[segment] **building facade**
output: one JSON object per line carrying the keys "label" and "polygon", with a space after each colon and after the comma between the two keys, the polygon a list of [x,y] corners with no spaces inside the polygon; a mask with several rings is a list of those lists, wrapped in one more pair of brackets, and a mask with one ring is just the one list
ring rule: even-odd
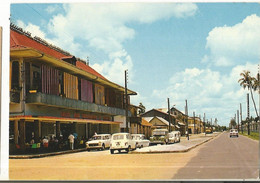
{"label": "building facade", "polygon": [[[120,120],[120,116],[125,116],[124,87],[121,86],[108,80],[89,66],[86,62],[57,47],[56,47],[37,37],[31,37],[30,33],[24,31],[15,25],[11,25],[10,40],[10,84],[9,88],[10,92],[10,134],[13,138],[14,144],[18,144],[23,150],[32,138],[35,142],[39,142],[42,137],[52,135],[66,139],[70,133],[76,133],[78,137],[90,138],[94,133],[114,133],[120,131],[120,127],[124,128],[124,120]],[[134,95],[137,93],[128,89],[127,95]],[[127,116],[131,116],[130,110]],[[130,96],[128,101],[130,104]]]}

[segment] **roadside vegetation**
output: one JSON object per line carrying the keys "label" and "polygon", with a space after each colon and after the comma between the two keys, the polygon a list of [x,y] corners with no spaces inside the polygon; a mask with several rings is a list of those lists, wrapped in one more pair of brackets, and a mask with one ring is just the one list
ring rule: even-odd
{"label": "roadside vegetation", "polygon": [[242,132],[240,132],[238,133],[241,135],[242,135],[249,137],[250,138],[255,140],[259,140],[259,133],[257,132],[250,132],[250,134],[249,136],[247,132],[243,132],[244,133],[242,134]]}

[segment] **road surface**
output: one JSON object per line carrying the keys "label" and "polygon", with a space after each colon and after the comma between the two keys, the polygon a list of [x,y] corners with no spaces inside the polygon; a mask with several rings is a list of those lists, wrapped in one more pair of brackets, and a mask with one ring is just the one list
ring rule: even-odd
{"label": "road surface", "polygon": [[202,146],[198,150],[196,154],[186,165],[186,166],[178,170],[178,172],[171,178],[176,179],[247,179],[258,178],[258,145],[257,141],[255,141],[241,135],[238,138],[234,137],[230,138],[228,133],[224,133],[214,140],[213,140]]}
{"label": "road surface", "polygon": [[85,152],[35,159],[10,159],[10,170],[9,172],[11,180],[88,180],[156,180],[161,179],[165,180],[174,179],[254,179],[258,177],[257,161],[258,149],[258,143],[245,137],[233,138],[229,138],[228,133],[223,133],[214,139],[185,153],[172,153],[150,154],[128,154],[124,153],[111,155],[108,150],[104,151],[97,151]]}

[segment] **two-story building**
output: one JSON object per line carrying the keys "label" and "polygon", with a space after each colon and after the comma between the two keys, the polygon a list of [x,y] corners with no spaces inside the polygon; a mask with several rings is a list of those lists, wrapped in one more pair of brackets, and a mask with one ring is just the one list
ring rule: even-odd
{"label": "two-story building", "polygon": [[[125,120],[116,120],[125,117],[124,92],[125,88],[107,79],[88,65],[86,62],[57,47],[50,44],[38,37],[32,37],[31,34],[12,24],[10,35],[10,130],[10,134],[14,139],[14,143],[19,145],[23,150],[28,142],[33,138],[35,142],[39,142],[41,138],[52,134],[59,138],[67,139],[70,133],[77,133],[79,137],[89,138],[95,133],[113,133],[123,131],[119,128],[125,128]],[[127,95],[136,95],[136,92],[128,90]],[[127,115],[131,117],[130,110]],[[122,78],[124,76],[122,70]],[[130,96],[128,102],[130,103]]]}
{"label": "two-story building", "polygon": [[[171,123],[170,128],[171,131],[175,130],[179,130],[180,128],[176,121],[176,119],[173,114],[170,114],[170,118],[169,116],[169,113],[167,113],[167,110],[163,108],[159,108],[161,109],[152,109],[142,114],[141,117],[145,119],[147,121],[153,125],[152,127],[153,129],[160,128],[168,128],[169,130],[169,119],[170,119]],[[174,124],[175,122],[175,126]]]}
{"label": "two-story building", "polygon": [[188,128],[190,135],[191,133],[196,134],[204,132],[204,127],[203,123],[204,124],[199,117],[189,117],[188,120]]}

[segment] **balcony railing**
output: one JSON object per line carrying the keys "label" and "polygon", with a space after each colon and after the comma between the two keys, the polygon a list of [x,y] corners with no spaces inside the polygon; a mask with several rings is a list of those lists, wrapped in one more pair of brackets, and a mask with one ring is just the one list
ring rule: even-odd
{"label": "balcony railing", "polygon": [[[112,115],[120,115],[124,116],[125,114],[125,110],[123,109],[112,107],[105,106],[78,100],[71,99],[62,97],[60,96],[50,95],[42,93],[30,93],[32,94],[27,94],[26,101],[26,103],[44,105],[52,106],[70,109],[74,110],[78,110],[91,112],[107,114]],[[128,115],[128,116],[132,116],[129,110]]]}

